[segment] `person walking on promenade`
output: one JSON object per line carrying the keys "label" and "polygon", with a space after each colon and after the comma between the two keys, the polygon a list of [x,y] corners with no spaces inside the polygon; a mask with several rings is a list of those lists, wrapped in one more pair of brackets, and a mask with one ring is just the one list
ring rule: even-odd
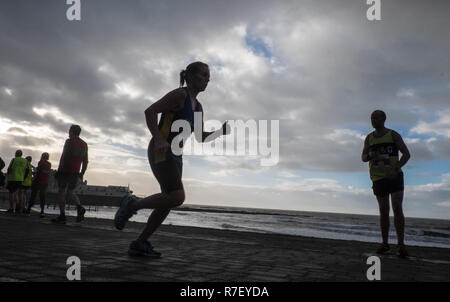
{"label": "person walking on promenade", "polygon": [[5,177],[3,173],[3,171],[2,171],[5,166],[5,163],[1,157],[0,158],[0,187],[3,187],[5,184]]}
{"label": "person walking on promenade", "polygon": [[[148,157],[151,169],[161,188],[161,193],[155,194],[139,200],[131,195],[125,196],[115,216],[114,224],[117,229],[122,230],[127,222],[139,209],[153,209],[145,228],[137,239],[130,244],[128,253],[133,256],[145,256],[157,258],[161,256],[160,252],[155,251],[148,239],[164,221],[171,209],[181,205],[185,199],[185,193],[182,182],[182,156],[174,154],[174,150],[171,149],[172,141],[180,132],[171,132],[172,124],[178,120],[187,121],[191,126],[191,134],[194,123],[194,112],[203,113],[203,108],[196,96],[207,88],[210,76],[209,68],[207,64],[200,62],[193,62],[185,70],[180,73],[180,88],[173,90],[145,110],[145,114],[147,125],[152,135],[148,148]],[[220,130],[213,132],[203,132],[203,119],[201,122],[202,128],[198,135],[195,131],[197,141],[204,142],[206,138],[210,141],[229,132],[229,126],[225,122]],[[162,113],[159,124],[157,124],[158,113]],[[180,141],[177,145],[182,148],[184,141]],[[186,81],[187,87],[182,87]]]}
{"label": "person walking on promenade", "polygon": [[26,159],[28,163],[28,164],[27,168],[29,172],[27,173],[25,178],[19,191],[19,195],[20,205],[21,208],[23,213],[27,213],[28,204],[27,203],[28,197],[27,195],[31,188],[33,174],[34,168],[31,163],[32,161],[32,157],[27,155]]}
{"label": "person walking on promenade", "polygon": [[[379,205],[380,217],[380,225],[382,236],[382,242],[377,250],[377,254],[383,254],[391,249],[388,243],[389,235],[389,213],[390,209],[389,200],[389,194],[391,198],[394,215],[394,224],[396,229],[398,244],[398,256],[403,257],[409,256],[404,243],[404,234],[405,220],[402,207],[404,192],[404,176],[401,168],[407,163],[410,158],[410,153],[400,134],[393,130],[385,128],[386,114],[380,110],[376,110],[371,115],[371,121],[372,125],[375,130],[366,137],[361,157],[363,162],[369,162],[370,177],[373,183],[373,191],[376,196]],[[399,150],[403,154],[399,160]]]}
{"label": "person walking on promenade", "polygon": [[27,210],[27,214],[29,214],[35,202],[36,197],[39,191],[40,202],[40,206],[41,210],[40,215],[41,218],[45,217],[44,211],[45,203],[45,197],[51,171],[51,163],[47,160],[49,160],[49,154],[47,152],[42,153],[41,158],[38,164],[35,175],[32,182],[31,194]]}
{"label": "person walking on promenade", "polygon": [[12,213],[16,213],[20,212],[19,191],[21,187],[24,180],[28,173],[31,173],[28,168],[28,161],[22,157],[22,151],[18,149],[15,153],[15,157],[11,161],[7,170],[7,188],[9,192],[10,209],[6,212]]}
{"label": "person walking on promenade", "polygon": [[66,198],[73,201],[77,207],[77,216],[76,221],[79,222],[84,220],[85,208],[81,206],[78,196],[74,192],[77,184],[82,182],[85,173],[88,165],[88,147],[85,141],[80,138],[81,128],[79,125],[72,125],[69,130],[69,139],[66,140],[55,177],[58,183],[58,200],[60,211],[60,215],[51,221],[58,224],[65,224],[66,222],[65,210]]}

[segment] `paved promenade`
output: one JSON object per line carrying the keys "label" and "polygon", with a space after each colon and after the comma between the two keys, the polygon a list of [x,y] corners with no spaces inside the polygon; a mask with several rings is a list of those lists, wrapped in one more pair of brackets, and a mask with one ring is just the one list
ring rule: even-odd
{"label": "paved promenade", "polygon": [[[67,281],[66,273],[70,265],[66,264],[67,258],[75,255],[81,259],[81,281],[143,281],[150,282],[181,281],[185,282],[210,281],[226,282],[247,281],[253,282],[346,281],[367,281],[366,273],[369,266],[366,261],[376,248],[376,244],[348,241],[309,238],[283,235],[261,234],[163,225],[155,234],[151,243],[164,255],[161,259],[132,258],[127,255],[128,243],[134,239],[142,228],[142,224],[131,222],[123,232],[114,229],[111,220],[89,219],[77,224],[74,217],[69,217],[67,225],[52,225],[50,216],[40,220],[37,213],[32,213],[31,217],[8,214],[1,210],[0,215],[0,281]],[[394,254],[381,257],[381,281],[450,281],[450,254],[448,249],[413,247],[408,250],[414,257],[409,260],[399,259]]]}

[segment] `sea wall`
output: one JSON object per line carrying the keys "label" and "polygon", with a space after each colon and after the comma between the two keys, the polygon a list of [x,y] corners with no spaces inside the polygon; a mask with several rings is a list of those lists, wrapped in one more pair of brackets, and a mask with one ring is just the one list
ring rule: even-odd
{"label": "sea wall", "polygon": [[[77,194],[78,198],[79,198],[82,205],[91,206],[119,206],[121,201],[122,197],[108,196],[95,195],[91,195]],[[49,192],[46,195],[46,204],[49,205],[57,204],[57,193]],[[0,191],[0,201],[3,206],[8,205],[9,199],[9,193],[6,191]],[[39,204],[39,196],[37,196],[34,204]],[[67,200],[67,204],[72,205],[74,203]]]}

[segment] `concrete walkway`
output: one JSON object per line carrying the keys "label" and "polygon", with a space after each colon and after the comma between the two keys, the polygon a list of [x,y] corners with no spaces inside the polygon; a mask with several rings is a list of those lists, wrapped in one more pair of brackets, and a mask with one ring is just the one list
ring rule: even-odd
{"label": "concrete walkway", "polygon": [[[161,259],[132,258],[127,255],[127,249],[130,242],[136,238],[143,225],[139,223],[129,223],[123,232],[114,229],[111,220],[89,219],[77,224],[74,217],[68,217],[68,225],[52,225],[49,215],[41,220],[35,212],[30,216],[8,214],[2,211],[0,215],[0,281],[67,281],[66,273],[70,266],[66,262],[69,256],[77,256],[81,262],[81,281],[92,281],[199,282],[234,282],[238,281],[259,282],[338,281],[367,281],[366,273],[371,265],[366,264],[367,258],[376,250],[377,244],[349,241],[309,238],[283,235],[251,233],[164,225],[157,231],[152,239],[152,243],[163,255]],[[381,256],[381,281],[450,281],[450,254],[448,249],[416,247],[410,247],[409,251],[413,257],[407,260],[397,258],[394,254]]]}

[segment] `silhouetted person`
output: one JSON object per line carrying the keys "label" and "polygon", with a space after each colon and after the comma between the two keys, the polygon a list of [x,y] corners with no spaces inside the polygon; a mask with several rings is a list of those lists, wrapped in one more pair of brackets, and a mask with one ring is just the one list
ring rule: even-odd
{"label": "silhouetted person", "polygon": [[12,159],[8,167],[7,172],[7,188],[9,192],[10,209],[6,212],[19,213],[20,211],[20,202],[18,193],[27,174],[32,172],[28,170],[28,161],[22,157],[22,151],[18,149],[15,153],[15,158]]}
{"label": "silhouetted person", "polygon": [[[373,183],[373,191],[379,203],[380,219],[380,224],[382,236],[382,242],[377,251],[378,254],[382,254],[390,250],[388,242],[389,236],[389,195],[391,195],[392,205],[394,216],[394,222],[397,234],[398,244],[398,256],[407,258],[408,254],[404,242],[404,230],[405,220],[402,207],[404,188],[404,182],[402,168],[410,158],[410,154],[401,136],[393,130],[385,128],[386,114],[380,110],[376,110],[371,115],[371,122],[375,130],[366,137],[362,154],[362,162],[369,162],[370,176]],[[403,154],[399,161],[399,150]]]}
{"label": "silhouetted person", "polygon": [[45,198],[50,176],[51,170],[51,163],[47,160],[49,160],[49,154],[45,152],[46,153],[42,153],[41,158],[38,164],[35,175],[33,179],[32,184],[31,194],[28,206],[27,213],[30,213],[31,209],[34,205],[37,194],[39,193],[40,201],[40,210],[41,208],[40,217],[43,218],[44,216]]}
{"label": "silhouetted person", "polygon": [[5,184],[5,176],[3,175],[3,171],[1,170],[5,167],[5,163],[1,157],[0,158],[0,187],[4,186]]}
{"label": "silhouetted person", "polygon": [[65,207],[66,198],[71,200],[77,205],[77,222],[83,221],[86,210],[81,206],[79,199],[74,192],[78,182],[82,182],[88,163],[88,145],[79,136],[81,132],[80,126],[76,125],[72,125],[69,130],[69,139],[66,140],[60,160],[56,177],[58,184],[58,198],[60,211],[60,215],[51,221],[55,223],[66,224]]}
{"label": "silhouetted person", "polygon": [[[141,209],[154,209],[145,228],[138,238],[130,244],[128,254],[133,255],[140,255],[154,257],[160,257],[161,253],[154,251],[148,239],[163,222],[172,208],[179,206],[185,201],[185,194],[182,182],[182,156],[174,154],[171,145],[173,139],[180,132],[171,132],[172,122],[179,120],[187,121],[191,126],[192,132],[194,123],[194,112],[203,112],[202,106],[196,98],[199,93],[205,90],[209,82],[210,74],[208,65],[200,62],[196,62],[189,65],[186,69],[180,73],[180,87],[170,92],[145,110],[145,114],[147,125],[152,135],[148,148],[148,157],[152,171],[161,188],[161,192],[139,200],[133,196],[127,195],[122,202],[120,207],[116,214],[114,222],[117,229],[121,230],[132,215]],[[196,137],[197,141],[204,142],[207,136],[209,141],[223,134],[227,134],[227,124],[224,123],[222,129],[214,132],[205,132],[201,128],[200,137]],[[157,122],[158,113],[163,113],[158,126]],[[185,81],[188,87],[182,87]],[[182,149],[182,141],[179,145]]]}
{"label": "silhouetted person", "polygon": [[27,155],[26,159],[28,163],[27,169],[28,173],[27,172],[23,182],[18,194],[19,194],[19,198],[20,206],[23,212],[26,213],[28,208],[27,203],[27,195],[31,188],[32,180],[33,173],[32,172],[34,167],[33,167],[31,163],[32,161],[32,157]]}

